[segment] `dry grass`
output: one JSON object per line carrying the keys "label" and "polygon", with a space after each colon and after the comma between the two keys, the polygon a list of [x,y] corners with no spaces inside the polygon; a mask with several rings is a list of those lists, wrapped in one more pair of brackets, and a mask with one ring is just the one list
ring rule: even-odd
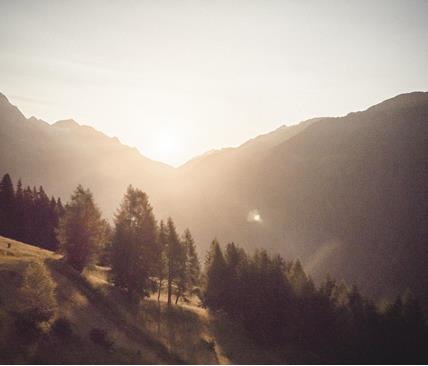
{"label": "dry grass", "polygon": [[[108,299],[104,299],[101,293],[82,276],[74,271],[61,261],[60,256],[49,251],[41,249],[6,238],[0,237],[0,349],[6,350],[0,357],[0,364],[3,357],[8,357],[8,362],[19,363],[30,363],[34,362],[53,363],[177,363],[181,360],[162,348],[161,344],[133,328],[133,323],[129,324],[120,314],[114,312],[116,305]],[[56,286],[55,296],[59,305],[55,318],[62,317],[68,319],[72,324],[74,336],[65,343],[58,340],[48,332],[49,324],[36,343],[29,348],[20,344],[20,339],[12,339],[11,332],[14,328],[13,317],[13,311],[17,307],[18,293],[22,280],[22,274],[27,266],[34,261],[45,263]],[[113,349],[104,349],[90,340],[89,333],[94,328],[105,329],[114,342]],[[52,347],[58,348],[52,353]]]}
{"label": "dry grass", "polygon": [[[5,347],[10,328],[14,326],[12,314],[18,298],[17,294],[25,267],[33,261],[44,262],[56,287],[55,297],[59,305],[54,318],[51,322],[58,318],[66,318],[72,325],[73,337],[65,341],[52,336],[48,331],[41,335],[36,347],[30,349],[19,347],[9,347],[9,362],[18,363],[117,363],[121,364],[140,363],[162,364],[191,363],[203,364],[256,363],[282,363],[275,353],[263,351],[245,337],[240,329],[220,316],[212,316],[204,309],[199,307],[197,299],[168,308],[166,304],[166,297],[163,292],[159,304],[155,295],[136,304],[130,305],[125,294],[108,283],[108,267],[92,266],[79,274],[63,262],[60,255],[29,245],[5,238],[0,237],[0,350]],[[95,328],[104,329],[115,344],[112,349],[106,349],[92,342],[88,334]],[[4,360],[0,354],[0,364]]]}

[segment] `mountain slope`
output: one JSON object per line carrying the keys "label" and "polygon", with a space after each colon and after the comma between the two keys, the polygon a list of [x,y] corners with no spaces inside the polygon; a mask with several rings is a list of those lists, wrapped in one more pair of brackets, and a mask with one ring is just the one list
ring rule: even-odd
{"label": "mountain slope", "polygon": [[170,166],[143,157],[137,150],[121,144],[117,138],[111,138],[88,126],[81,126],[72,120],[59,121],[52,125],[33,117],[26,119],[19,110],[8,102],[5,96],[0,95],[0,172],[8,172],[14,177],[20,177],[23,181],[33,185],[43,185],[48,192],[67,200],[73,190],[79,183],[91,188],[98,203],[106,216],[111,217],[128,185],[132,184],[140,186],[151,194],[151,198],[156,207],[160,207],[158,200],[160,196],[156,194],[165,179],[173,170]]}
{"label": "mountain slope", "polygon": [[175,169],[142,157],[138,152],[88,127],[80,126],[72,121],[63,121],[51,126],[34,118],[27,119],[3,97],[0,102],[0,170],[31,184],[43,184],[47,190],[66,199],[77,184],[81,183],[90,187],[104,212],[110,217],[127,186],[131,183],[147,191],[160,219],[172,215],[180,230],[190,227],[203,256],[214,236],[222,242],[234,241],[248,249],[264,247],[280,253],[289,258],[299,257],[316,281],[322,279],[327,272],[350,283],[356,283],[366,292],[379,298],[390,297],[409,287],[428,304],[427,289],[428,231],[428,164],[428,93],[416,92],[397,96],[361,112],[351,113],[344,117],[313,119],[292,127],[284,127],[251,140],[237,148],[224,149],[201,156]]}
{"label": "mountain slope", "polygon": [[[334,276],[359,285],[369,294],[381,298],[393,296],[409,287],[427,304],[428,300],[426,289],[428,285],[426,263],[428,259],[428,166],[425,161],[428,154],[428,93],[411,93],[398,96],[362,112],[352,113],[342,118],[325,118],[315,122],[291,138],[269,149],[261,158],[251,155],[226,176],[218,175],[219,169],[212,169],[212,180],[200,189],[199,198],[209,208],[195,213],[194,217],[186,218],[190,222],[197,221],[197,216],[203,212],[205,222],[211,222],[211,231],[222,241],[234,240],[248,248],[268,247],[290,258],[300,257],[308,270],[316,280],[321,280],[328,271]],[[252,211],[257,213],[259,220],[250,220]],[[187,174],[199,175],[198,171]],[[210,164],[203,168],[209,170]]]}
{"label": "mountain slope", "polygon": [[288,236],[293,255],[304,257],[306,264],[317,278],[327,271],[359,284],[372,294],[379,296],[390,296],[399,289],[411,288],[421,298],[428,302],[426,290],[428,284],[425,264],[428,259],[428,167],[425,160],[428,155],[428,93],[413,93],[393,98],[363,112],[352,113],[345,117],[325,120],[312,126],[290,141],[275,148],[268,160],[261,165],[259,174],[265,176],[266,189],[275,194],[257,203],[272,211],[272,219],[276,227],[282,227],[282,236]]}

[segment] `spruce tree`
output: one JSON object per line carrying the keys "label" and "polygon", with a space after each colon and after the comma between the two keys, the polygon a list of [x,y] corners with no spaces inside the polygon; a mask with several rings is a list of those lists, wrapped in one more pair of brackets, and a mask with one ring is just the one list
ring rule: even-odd
{"label": "spruce tree", "polygon": [[14,189],[11,178],[9,174],[5,174],[2,179],[0,183],[0,235],[8,237],[14,237],[16,227],[15,218],[15,196]]}
{"label": "spruce tree", "polygon": [[24,192],[21,179],[19,179],[17,185],[15,196],[15,224],[16,226],[15,239],[21,241],[25,241],[25,224],[26,226],[25,218],[26,212],[25,214],[24,196]]}
{"label": "spruce tree", "polygon": [[220,309],[224,306],[225,298],[227,293],[226,288],[227,280],[227,266],[220,246],[217,240],[214,240],[211,244],[209,252],[206,259],[206,284],[204,296],[205,304],[214,310]]}

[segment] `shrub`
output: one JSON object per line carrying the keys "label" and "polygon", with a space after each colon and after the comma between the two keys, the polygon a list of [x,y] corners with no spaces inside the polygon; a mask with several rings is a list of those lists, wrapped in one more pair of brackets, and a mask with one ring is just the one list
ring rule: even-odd
{"label": "shrub", "polygon": [[54,315],[57,305],[54,293],[54,283],[44,264],[39,262],[32,262],[27,267],[23,275],[23,281],[19,293],[20,300],[18,303],[19,322],[37,325],[42,322],[47,321]]}
{"label": "shrub", "polygon": [[113,341],[108,335],[107,331],[104,329],[97,328],[93,328],[90,332],[89,337],[90,335],[90,338],[94,343],[99,345],[105,348],[109,349],[113,347]]}

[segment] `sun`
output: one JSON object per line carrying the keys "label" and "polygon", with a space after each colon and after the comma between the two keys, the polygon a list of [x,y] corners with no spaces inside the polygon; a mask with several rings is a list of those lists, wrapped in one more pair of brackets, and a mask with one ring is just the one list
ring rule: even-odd
{"label": "sun", "polygon": [[152,159],[164,162],[171,165],[176,166],[180,163],[182,159],[183,147],[182,142],[178,134],[176,134],[169,132],[168,133],[164,132],[153,138],[148,154]]}

